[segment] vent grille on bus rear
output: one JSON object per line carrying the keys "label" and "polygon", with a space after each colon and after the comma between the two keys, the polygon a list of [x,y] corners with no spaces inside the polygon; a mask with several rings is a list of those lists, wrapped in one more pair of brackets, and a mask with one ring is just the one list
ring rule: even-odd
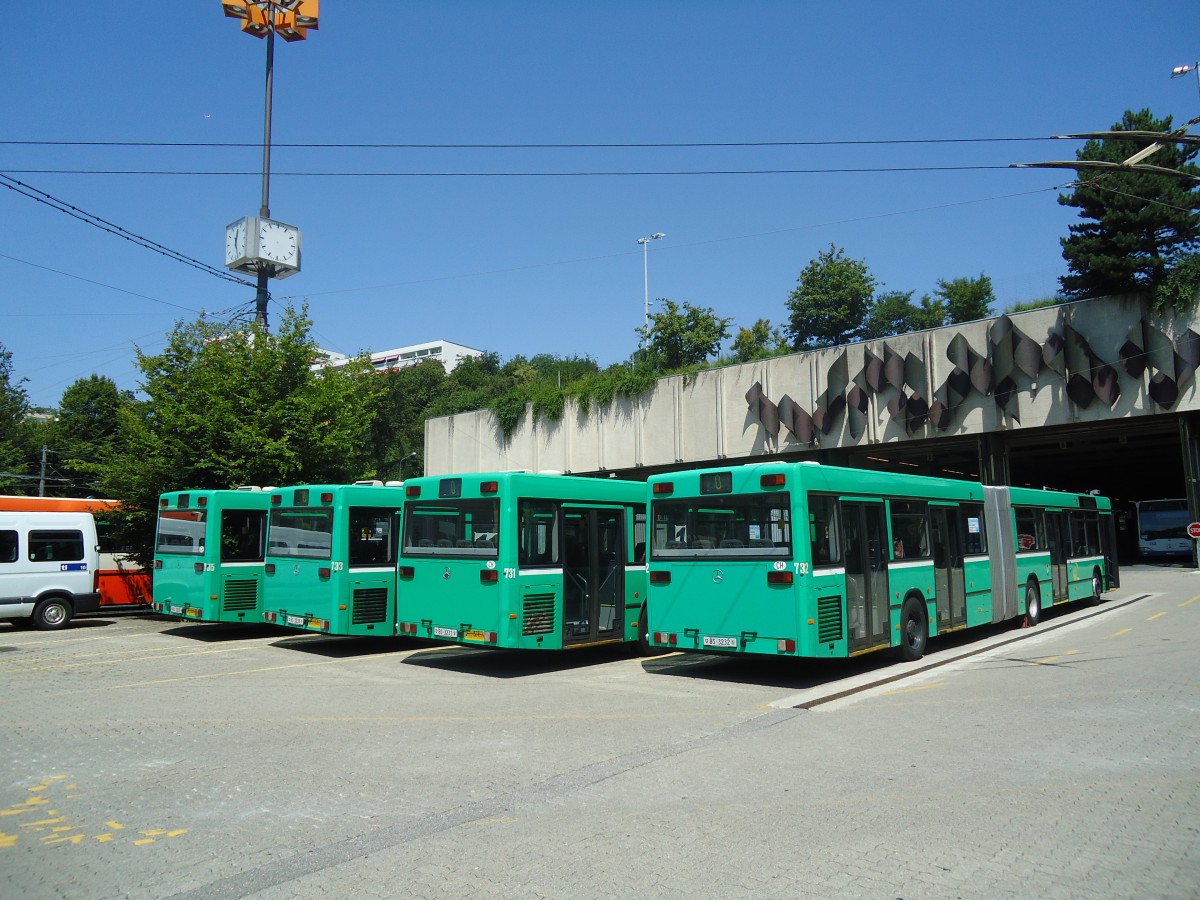
{"label": "vent grille on bus rear", "polygon": [[259,580],[253,579],[230,579],[225,582],[224,589],[224,609],[228,611],[243,611],[257,609]]}
{"label": "vent grille on bus rear", "polygon": [[839,641],[843,637],[842,599],[838,596],[818,598],[818,642],[823,643]]}
{"label": "vent grille on bus rear", "polygon": [[384,588],[374,588],[372,589],[358,589],[353,592],[353,602],[352,623],[357,625],[384,622],[387,618],[388,589]]}
{"label": "vent grille on bus rear", "polygon": [[555,609],[556,601],[555,594],[531,594],[523,598],[523,624],[522,633],[527,636],[532,635],[553,633],[555,626]]}

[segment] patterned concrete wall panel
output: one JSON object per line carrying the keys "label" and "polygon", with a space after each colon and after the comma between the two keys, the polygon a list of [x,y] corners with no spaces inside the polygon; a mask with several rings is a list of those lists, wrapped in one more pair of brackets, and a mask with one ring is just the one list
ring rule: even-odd
{"label": "patterned concrete wall panel", "polygon": [[[642,431],[643,417],[641,412],[643,401],[618,398],[609,407],[598,414],[597,419],[599,426],[598,440],[601,446],[602,464],[605,469],[643,465]],[[585,468],[573,471],[587,471]]]}

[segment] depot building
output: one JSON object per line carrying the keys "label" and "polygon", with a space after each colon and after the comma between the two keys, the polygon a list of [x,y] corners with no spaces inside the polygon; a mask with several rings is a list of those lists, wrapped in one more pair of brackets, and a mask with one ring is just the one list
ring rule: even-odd
{"label": "depot building", "polygon": [[603,408],[584,408],[570,400],[557,421],[535,416],[530,409],[513,433],[505,435],[489,409],[427,420],[425,439],[426,475],[521,469],[638,479],[666,470],[742,464],[767,459],[814,460],[822,463],[1100,494],[1112,498],[1116,511],[1123,559],[1136,557],[1135,501],[1186,497],[1195,522],[1200,471],[1197,369],[1200,364],[1200,326],[1195,312],[1155,315],[1136,298],[1108,296],[905,335],[662,378],[645,396],[618,398]]}

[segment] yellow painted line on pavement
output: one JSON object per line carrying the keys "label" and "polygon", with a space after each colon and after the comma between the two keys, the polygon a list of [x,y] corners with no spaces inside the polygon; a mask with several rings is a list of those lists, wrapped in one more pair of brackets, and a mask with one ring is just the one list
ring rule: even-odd
{"label": "yellow painted line on pavement", "polygon": [[1179,603],[1179,607],[1185,607],[1198,600],[1200,600],[1200,594],[1199,594],[1192,597],[1188,600],[1180,604]]}
{"label": "yellow painted line on pavement", "polygon": [[1072,650],[1065,653],[1030,662],[1029,665],[1036,666],[1049,664],[1059,660],[1079,653],[1079,650]]}
{"label": "yellow painted line on pavement", "polygon": [[1166,615],[1168,613],[1165,611],[1163,611],[1148,617],[1146,621],[1153,621]]}
{"label": "yellow painted line on pavement", "polygon": [[1108,635],[1105,639],[1109,639],[1118,637],[1128,633],[1132,632],[1133,628],[1124,628],[1112,634]]}
{"label": "yellow painted line on pavement", "polygon": [[882,696],[890,696],[915,692],[946,686],[946,681],[937,683],[894,690],[884,692]]}

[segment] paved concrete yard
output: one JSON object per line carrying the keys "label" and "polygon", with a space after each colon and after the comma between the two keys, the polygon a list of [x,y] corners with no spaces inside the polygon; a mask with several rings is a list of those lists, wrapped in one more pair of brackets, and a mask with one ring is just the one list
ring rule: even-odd
{"label": "paved concrete yard", "polygon": [[1054,609],[1037,629],[998,628],[975,640],[935,640],[926,659],[910,665],[877,658],[835,664],[675,655],[637,659],[615,649],[529,655],[383,640],[324,638],[259,627],[180,624],[149,616],[95,617],[57,634],[1,628],[0,897],[262,897],[764,897],[1197,897],[1200,889],[1200,575],[1183,568],[1130,567],[1103,606]]}

